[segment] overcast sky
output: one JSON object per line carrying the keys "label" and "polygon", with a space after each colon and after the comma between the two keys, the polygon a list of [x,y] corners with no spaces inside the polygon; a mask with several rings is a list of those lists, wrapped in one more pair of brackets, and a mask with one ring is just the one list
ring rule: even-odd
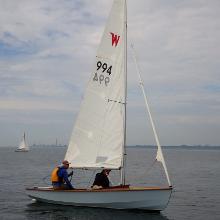
{"label": "overcast sky", "polygon": [[[0,146],[17,146],[24,131],[29,145],[36,144],[55,144],[56,139],[61,145],[68,144],[72,130],[82,98],[92,67],[112,3],[112,0],[0,0],[0,142]],[[128,0],[128,27],[137,55],[147,95],[161,145],[220,145],[220,60],[220,0],[186,0],[182,1],[170,0]],[[139,83],[134,61],[130,47],[130,37],[128,43],[128,73],[127,128],[127,145],[146,145],[155,143],[146,108]]]}

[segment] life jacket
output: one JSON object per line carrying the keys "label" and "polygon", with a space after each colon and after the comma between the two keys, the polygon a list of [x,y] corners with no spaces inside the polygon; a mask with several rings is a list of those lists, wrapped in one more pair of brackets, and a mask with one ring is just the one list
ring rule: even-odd
{"label": "life jacket", "polygon": [[66,169],[62,167],[63,168],[58,167],[57,168],[56,167],[52,173],[52,182],[57,183],[65,183],[65,181],[64,177],[58,177],[57,172],[61,169]]}

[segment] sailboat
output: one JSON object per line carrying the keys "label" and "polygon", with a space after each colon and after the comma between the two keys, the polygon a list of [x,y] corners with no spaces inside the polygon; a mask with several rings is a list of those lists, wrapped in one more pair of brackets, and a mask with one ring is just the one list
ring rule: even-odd
{"label": "sailboat", "polygon": [[168,186],[164,187],[134,187],[125,184],[125,169],[124,165],[125,157],[126,121],[127,61],[127,11],[126,0],[114,0],[112,6],[100,45],[97,52],[92,70],[80,108],[70,139],[64,160],[69,160],[71,168],[77,169],[94,170],[111,169],[112,171],[119,170],[120,174],[120,185],[95,190],[91,189],[59,190],[55,190],[51,187],[42,187],[26,188],[26,192],[28,196],[39,201],[50,203],[67,205],[122,209],[139,209],[161,211],[167,206],[171,195],[172,189],[161,147],[156,132],[150,112],[150,117],[158,147],[156,156],[156,160],[162,162],[168,182]]}
{"label": "sailboat", "polygon": [[29,148],[27,142],[25,140],[25,132],[24,132],[19,143],[19,145],[17,149],[17,150],[14,151],[16,152],[28,152],[29,150]]}

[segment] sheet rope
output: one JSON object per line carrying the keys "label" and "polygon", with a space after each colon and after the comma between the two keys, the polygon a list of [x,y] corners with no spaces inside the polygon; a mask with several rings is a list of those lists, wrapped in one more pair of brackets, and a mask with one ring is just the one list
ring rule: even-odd
{"label": "sheet rope", "polygon": [[127,184],[131,185],[135,183],[144,177],[147,173],[152,167],[155,163],[157,160],[156,158],[155,160],[149,168],[143,173],[138,177]]}
{"label": "sheet rope", "polygon": [[49,177],[50,175],[51,177],[51,172],[50,174],[46,176],[38,181],[34,183],[27,187],[28,188],[32,187],[30,186],[33,185],[34,185],[42,181],[43,181],[45,185],[49,185],[45,182],[45,179]]}

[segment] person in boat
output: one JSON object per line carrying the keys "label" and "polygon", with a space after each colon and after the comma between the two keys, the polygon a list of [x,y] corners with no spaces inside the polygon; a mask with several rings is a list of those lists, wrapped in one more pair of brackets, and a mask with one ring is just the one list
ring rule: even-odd
{"label": "person in boat", "polygon": [[73,170],[69,175],[67,172],[68,167],[69,169],[69,164],[71,164],[67,161],[65,159],[62,163],[62,166],[60,167],[55,168],[53,172],[52,173],[52,181],[53,189],[62,190],[72,190],[74,189],[69,180],[68,181],[68,177],[73,175]]}
{"label": "person in boat", "polygon": [[111,170],[107,169],[103,169],[101,173],[97,173],[93,184],[92,187],[92,189],[102,189],[104,187],[109,187],[109,181],[108,176]]}

